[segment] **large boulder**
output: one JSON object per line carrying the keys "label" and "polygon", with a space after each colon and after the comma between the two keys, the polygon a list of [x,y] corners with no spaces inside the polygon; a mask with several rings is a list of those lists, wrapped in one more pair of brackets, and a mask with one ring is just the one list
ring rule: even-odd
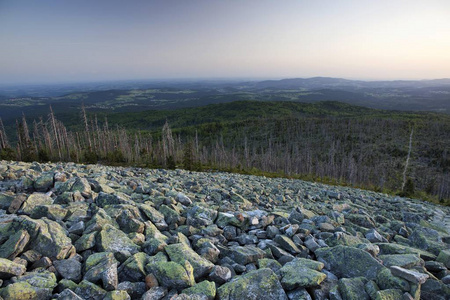
{"label": "large boulder", "polygon": [[214,264],[197,254],[197,253],[184,243],[178,243],[176,244],[167,245],[164,249],[167,253],[172,261],[182,264],[187,261],[191,264],[194,270],[194,276],[196,279],[200,278],[204,276],[210,272],[214,266]]}
{"label": "large boulder", "polygon": [[239,300],[243,299],[256,300],[273,300],[271,299],[288,300],[287,296],[280,283],[276,274],[271,270],[266,268],[255,270],[238,277],[234,280],[219,287],[217,291],[218,299],[223,300]]}
{"label": "large boulder", "polygon": [[376,278],[378,272],[385,268],[382,264],[375,259],[366,251],[356,248],[339,245],[334,247],[317,249],[315,253],[319,260],[325,262],[327,268],[331,270],[337,277],[365,277],[370,280]]}
{"label": "large boulder", "polygon": [[282,277],[281,283],[283,287],[287,290],[292,290],[298,288],[307,288],[319,286],[321,282],[325,280],[327,276],[323,273],[319,272],[324,266],[324,264],[319,262],[307,259],[297,258],[292,261],[287,263],[280,269],[280,273]]}

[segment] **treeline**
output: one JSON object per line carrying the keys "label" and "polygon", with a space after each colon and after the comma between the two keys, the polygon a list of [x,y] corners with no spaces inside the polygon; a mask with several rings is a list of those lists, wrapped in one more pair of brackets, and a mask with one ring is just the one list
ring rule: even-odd
{"label": "treeline", "polygon": [[[10,144],[0,119],[0,158],[28,161],[72,161],[80,163],[95,163],[132,165],[156,168],[183,168],[191,170],[215,169],[254,174],[288,176],[331,183],[344,184],[382,191],[397,192],[404,196],[431,197],[445,203],[450,197],[450,147],[450,122],[429,118],[384,118],[365,116],[356,117],[316,116],[310,117],[284,116],[245,119],[241,121],[205,123],[171,129],[167,121],[158,130],[142,131],[109,124],[106,116],[101,121],[94,115],[89,115],[82,107],[79,118],[82,130],[69,130],[55,116],[51,109],[47,117],[29,123],[24,115],[17,123],[17,144]],[[413,130],[410,160],[406,167],[410,135]]]}

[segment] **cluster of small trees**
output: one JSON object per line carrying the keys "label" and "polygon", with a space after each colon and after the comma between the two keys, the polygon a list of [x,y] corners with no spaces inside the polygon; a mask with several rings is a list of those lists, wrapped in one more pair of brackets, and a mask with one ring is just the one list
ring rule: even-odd
{"label": "cluster of small trees", "polygon": [[[230,127],[222,126],[198,125],[194,132],[173,134],[167,121],[158,133],[154,133],[126,130],[117,126],[110,126],[106,118],[100,122],[96,116],[88,117],[83,106],[81,110],[82,131],[70,131],[55,116],[51,109],[46,119],[33,120],[30,128],[25,116],[17,123],[17,143],[12,147],[0,119],[0,159],[14,159],[26,161],[72,161],[82,163],[93,163],[120,164],[168,168],[182,167],[189,170],[216,169],[255,173],[261,171],[293,176],[301,174],[308,178],[377,189],[403,190],[405,195],[411,195],[416,190],[421,190],[444,199],[450,199],[450,182],[447,170],[443,169],[447,159],[434,165],[424,160],[430,159],[426,144],[416,143],[411,147],[411,122],[382,119],[335,119],[331,118],[303,119],[296,118],[249,120],[236,123]],[[438,133],[445,130],[437,124],[416,125],[417,129],[414,134],[418,139],[431,137],[439,141]],[[407,170],[404,163],[407,155],[410,166]],[[444,154],[437,152],[434,157],[442,158]],[[436,150],[446,146],[437,145]]]}

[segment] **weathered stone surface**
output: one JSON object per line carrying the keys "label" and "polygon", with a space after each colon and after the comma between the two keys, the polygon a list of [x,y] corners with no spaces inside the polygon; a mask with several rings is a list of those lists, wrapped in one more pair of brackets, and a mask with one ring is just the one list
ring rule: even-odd
{"label": "weathered stone surface", "polygon": [[287,263],[280,269],[280,273],[282,277],[281,283],[283,287],[287,290],[292,290],[298,288],[307,288],[319,286],[322,281],[327,277],[324,273],[318,272],[322,269],[324,265],[322,263],[311,260],[305,259],[295,259],[292,261]]}
{"label": "weathered stone surface", "polygon": [[447,224],[450,209],[429,203],[344,187],[334,187],[297,180],[236,175],[223,173],[191,173],[181,170],[157,170],[58,163],[43,164],[1,161],[0,170],[0,254],[20,269],[19,275],[9,273],[1,282],[0,295],[10,299],[171,299],[331,299],[428,299],[437,300],[450,298],[448,267],[448,246],[450,235]]}
{"label": "weathered stone surface", "polygon": [[0,257],[2,258],[6,258],[12,260],[21,253],[27,245],[30,239],[30,236],[26,230],[19,230],[10,236],[7,241],[0,246]]}
{"label": "weathered stone surface", "polygon": [[124,232],[121,231],[108,224],[106,224],[96,237],[96,245],[99,251],[104,251],[122,254],[127,257],[140,251],[140,247],[133,243]]}
{"label": "weathered stone surface", "polygon": [[196,279],[204,276],[210,272],[214,266],[214,264],[207,260],[203,258],[185,244],[183,243],[177,243],[179,244],[174,244],[166,246],[165,249],[171,260],[180,264],[184,264],[184,261],[188,261],[192,266],[194,270],[194,276]]}
{"label": "weathered stone surface", "polygon": [[370,296],[366,293],[365,288],[365,278],[357,277],[353,278],[340,278],[338,285],[338,289],[343,300],[359,299],[364,300],[370,300]]}
{"label": "weathered stone surface", "polygon": [[160,285],[170,288],[182,289],[193,286],[195,283],[192,266],[187,261],[182,265],[175,262],[155,262],[157,263],[147,265],[147,266],[157,279]]}
{"label": "weathered stone surface", "polygon": [[54,260],[53,264],[58,272],[62,277],[66,279],[71,280],[77,283],[80,282],[81,278],[81,272],[82,264],[77,260],[73,258],[65,260]]}
{"label": "weathered stone surface", "polygon": [[238,246],[233,246],[223,252],[225,253],[224,254],[229,257],[234,261],[239,264],[245,265],[251,263],[257,262],[258,259],[263,258],[265,257],[266,253],[262,250],[253,246],[244,246],[246,247]]}
{"label": "weathered stone surface", "polygon": [[0,279],[8,279],[14,276],[22,275],[26,271],[26,267],[20,264],[15,263],[7,259],[1,258],[0,259]]}
{"label": "weathered stone surface", "polygon": [[205,296],[207,300],[212,300],[215,298],[216,294],[216,287],[214,283],[206,280],[205,280],[196,284],[192,287],[183,290],[182,292],[183,294],[192,295],[198,295]]}
{"label": "weathered stone surface", "polygon": [[365,277],[370,280],[376,278],[378,272],[384,268],[383,266],[368,253],[362,250],[356,248],[343,246],[339,245],[331,248],[325,248],[317,249],[315,253],[320,260],[325,262],[327,268],[329,268],[333,273],[339,277]]}
{"label": "weathered stone surface", "polygon": [[429,275],[410,270],[405,269],[398,266],[391,266],[390,269],[391,273],[395,276],[400,277],[407,280],[407,281],[418,284],[423,284],[429,277]]}
{"label": "weathered stone surface", "polygon": [[379,255],[378,258],[382,260],[384,266],[389,267],[394,266],[398,266],[406,268],[410,268],[417,265],[423,265],[424,263],[422,259],[416,254],[392,254],[390,255]]}
{"label": "weathered stone surface", "polygon": [[280,283],[278,278],[272,270],[265,268],[253,271],[238,277],[234,280],[223,285],[217,290],[218,299],[235,300],[247,299],[256,300],[270,300],[274,299],[287,300],[287,296]]}

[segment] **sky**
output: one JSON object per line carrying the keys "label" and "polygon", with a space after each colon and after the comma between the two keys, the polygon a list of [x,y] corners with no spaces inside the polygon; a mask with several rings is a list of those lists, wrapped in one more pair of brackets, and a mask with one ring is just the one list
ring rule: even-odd
{"label": "sky", "polygon": [[368,80],[450,78],[450,0],[307,0],[131,0],[0,0],[0,84],[83,82],[108,80],[163,79],[177,78],[208,79],[230,78],[265,79],[324,76]]}

